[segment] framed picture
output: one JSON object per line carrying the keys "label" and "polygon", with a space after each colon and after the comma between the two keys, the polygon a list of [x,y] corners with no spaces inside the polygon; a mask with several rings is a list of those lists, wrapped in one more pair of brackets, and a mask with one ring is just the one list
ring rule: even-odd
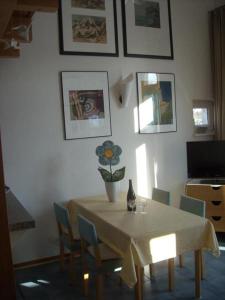
{"label": "framed picture", "polygon": [[122,10],[123,33],[124,45],[124,56],[135,57],[165,59],[173,59],[173,51],[172,32],[171,23],[170,0],[160,0],[156,1],[148,0],[137,0],[133,1],[121,0]]}
{"label": "framed picture", "polygon": [[94,72],[79,72],[65,71],[61,73],[64,115],[65,131],[65,140],[73,139],[88,138],[94,137],[109,136],[111,135],[110,100],[109,99],[108,73],[104,71]]}
{"label": "framed picture", "polygon": [[175,78],[174,74],[158,73],[145,73],[140,72],[136,73],[137,77],[138,106],[139,133],[150,133],[169,132],[176,131],[176,116],[175,93]]}
{"label": "framed picture", "polygon": [[116,5],[116,0],[60,0],[59,15],[60,50],[60,54],[79,55],[111,56],[118,56],[118,39],[117,28]]}

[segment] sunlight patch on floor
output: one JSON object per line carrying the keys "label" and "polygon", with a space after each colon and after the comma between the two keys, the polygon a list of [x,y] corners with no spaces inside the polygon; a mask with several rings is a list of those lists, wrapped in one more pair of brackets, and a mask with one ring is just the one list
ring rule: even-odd
{"label": "sunlight patch on floor", "polygon": [[30,282],[21,283],[20,285],[25,287],[32,288],[37,287],[40,285],[34,282],[30,281]]}
{"label": "sunlight patch on floor", "polygon": [[50,282],[42,279],[38,279],[37,282],[39,283],[46,284],[50,284]]}

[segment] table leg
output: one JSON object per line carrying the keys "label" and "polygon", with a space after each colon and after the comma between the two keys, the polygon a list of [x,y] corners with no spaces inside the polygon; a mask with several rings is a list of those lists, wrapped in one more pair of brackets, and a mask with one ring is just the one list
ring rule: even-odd
{"label": "table leg", "polygon": [[203,251],[201,248],[200,252],[201,258],[201,280],[205,279],[204,278],[204,272],[205,274],[204,269],[204,262]]}
{"label": "table leg", "polygon": [[139,266],[135,266],[137,279],[137,282],[135,286],[135,300],[142,300],[143,298],[143,278],[144,270],[143,268]]}
{"label": "table leg", "polygon": [[96,299],[99,300],[103,300],[103,275],[101,274],[97,274],[96,279]]}
{"label": "table leg", "polygon": [[195,296],[198,300],[201,296],[201,250],[196,250],[195,253]]}
{"label": "table leg", "polygon": [[168,278],[169,282],[168,283],[169,287],[169,291],[173,291],[174,289],[174,258],[170,258],[172,259],[168,259]]}

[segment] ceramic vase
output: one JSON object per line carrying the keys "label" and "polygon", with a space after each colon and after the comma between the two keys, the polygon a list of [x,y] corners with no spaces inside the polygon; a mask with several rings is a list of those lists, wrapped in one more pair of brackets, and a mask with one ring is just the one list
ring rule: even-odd
{"label": "ceramic vase", "polygon": [[115,202],[119,200],[120,188],[120,181],[116,181],[114,182],[105,182],[105,186],[107,195],[110,202]]}

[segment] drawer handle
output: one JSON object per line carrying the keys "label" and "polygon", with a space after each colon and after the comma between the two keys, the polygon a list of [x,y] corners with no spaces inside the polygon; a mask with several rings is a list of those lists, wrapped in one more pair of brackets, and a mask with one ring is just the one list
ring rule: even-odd
{"label": "drawer handle", "polygon": [[212,201],[212,204],[216,206],[220,205],[222,201]]}
{"label": "drawer handle", "polygon": [[213,190],[219,190],[221,187],[222,186],[211,186]]}
{"label": "drawer handle", "polygon": [[212,219],[215,221],[217,221],[221,220],[222,217],[220,216],[212,216]]}

